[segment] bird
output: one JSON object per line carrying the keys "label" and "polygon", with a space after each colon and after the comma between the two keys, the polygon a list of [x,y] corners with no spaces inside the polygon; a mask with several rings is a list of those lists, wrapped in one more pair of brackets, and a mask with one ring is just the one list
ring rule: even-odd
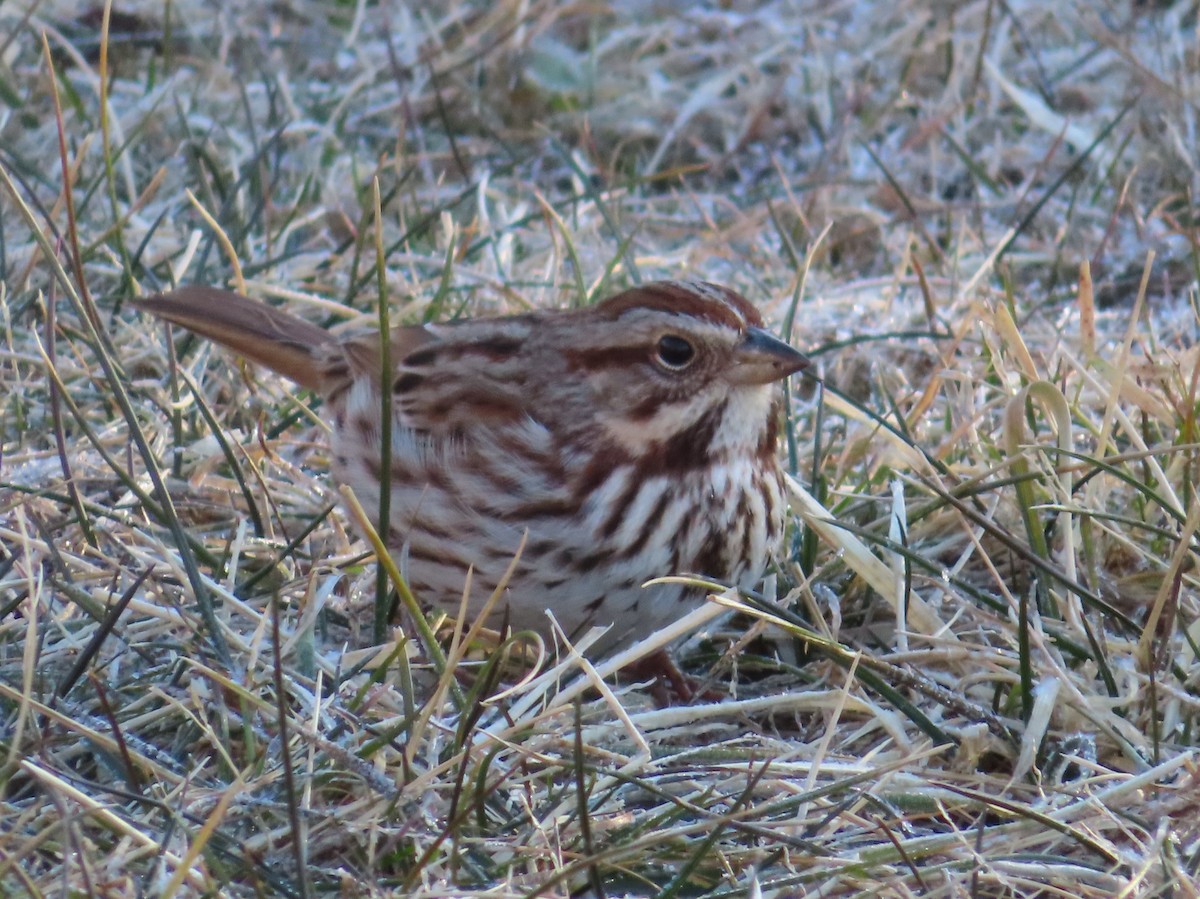
{"label": "bird", "polygon": [[[703,590],[675,583],[643,584],[660,576],[691,573],[746,590],[758,585],[783,536],[786,506],[779,452],[783,396],[778,384],[811,364],[805,355],[767,331],[757,308],[731,287],[695,280],[654,282],[632,287],[587,307],[395,327],[388,336],[389,371],[384,372],[380,331],[340,335],[266,303],[220,288],[193,284],[134,302],[138,309],[216,342],[318,394],[331,428],[332,478],[354,492],[419,601],[454,615],[461,607],[467,575],[472,574],[467,613],[476,615],[521,552],[490,622],[553,637],[548,609],[567,636],[577,638],[594,626],[608,629],[587,651],[601,657],[655,632],[705,601]],[[392,415],[390,460],[382,455],[384,391]],[[382,473],[387,465],[390,488],[388,522],[378,521]]]}

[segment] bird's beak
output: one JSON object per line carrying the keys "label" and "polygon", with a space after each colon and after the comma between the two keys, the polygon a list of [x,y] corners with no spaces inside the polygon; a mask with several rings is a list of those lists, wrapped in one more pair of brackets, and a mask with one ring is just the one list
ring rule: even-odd
{"label": "bird's beak", "polygon": [[734,364],[731,375],[733,381],[740,384],[764,384],[783,379],[811,365],[809,359],[786,343],[762,329],[752,327],[747,329],[744,336],[734,351]]}

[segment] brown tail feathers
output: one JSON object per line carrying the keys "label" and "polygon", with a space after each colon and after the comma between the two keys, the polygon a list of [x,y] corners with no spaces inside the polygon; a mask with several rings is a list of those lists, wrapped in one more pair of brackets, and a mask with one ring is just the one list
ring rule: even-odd
{"label": "brown tail feathers", "polygon": [[328,332],[313,324],[276,308],[227,290],[204,286],[187,286],[171,292],[132,302],[135,307],[223,345],[243,356],[291,379],[304,388],[320,390],[320,368],[316,363],[317,351],[334,339]]}

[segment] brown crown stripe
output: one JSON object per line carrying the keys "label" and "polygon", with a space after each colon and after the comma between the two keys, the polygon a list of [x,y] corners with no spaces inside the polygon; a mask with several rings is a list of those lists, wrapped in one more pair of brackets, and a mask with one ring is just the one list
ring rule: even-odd
{"label": "brown crown stripe", "polygon": [[748,326],[759,326],[763,324],[760,313],[749,301],[735,292],[707,282],[695,282],[687,284],[676,282],[658,282],[629,290],[603,301],[595,307],[597,314],[615,320],[633,309],[653,309],[668,313],[692,316],[700,320],[741,330]]}

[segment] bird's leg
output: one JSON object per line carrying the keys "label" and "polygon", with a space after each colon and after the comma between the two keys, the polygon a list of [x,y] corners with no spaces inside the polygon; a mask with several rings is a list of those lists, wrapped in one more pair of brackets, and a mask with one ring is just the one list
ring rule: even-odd
{"label": "bird's leg", "polygon": [[698,696],[707,701],[719,701],[726,696],[711,688],[697,692],[698,681],[683,672],[666,649],[661,649],[626,667],[626,671],[636,679],[654,679],[649,691],[656,704],[660,709],[676,704],[671,701],[673,693],[685,706]]}

